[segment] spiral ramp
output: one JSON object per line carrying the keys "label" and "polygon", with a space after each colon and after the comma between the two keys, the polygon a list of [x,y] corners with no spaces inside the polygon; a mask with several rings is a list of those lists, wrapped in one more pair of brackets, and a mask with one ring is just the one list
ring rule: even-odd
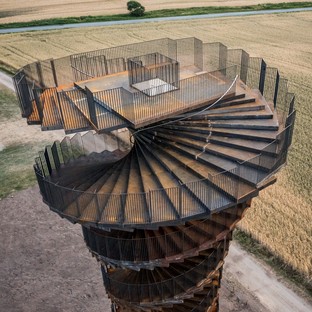
{"label": "spiral ramp", "polygon": [[[279,123],[277,114],[259,93],[247,89],[245,94],[241,93],[219,103],[209,110],[203,111],[197,110],[176,116],[142,131],[132,131],[132,142],[126,150],[107,151],[80,157],[52,172],[49,178],[50,182],[67,190],[76,190],[76,194],[66,194],[65,206],[55,207],[48,202],[53,210],[72,221],[81,223],[86,243],[93,255],[101,262],[104,284],[116,311],[218,311],[218,295],[224,259],[227,253],[232,230],[249,206],[251,198],[257,196],[260,189],[274,182],[270,165],[275,164],[278,157],[279,144],[284,144],[276,138],[283,128]],[[257,157],[261,152],[266,161],[260,161]],[[92,134],[94,139],[100,135]],[[140,196],[147,193],[151,196]]]}
{"label": "spiral ramp", "polygon": [[[70,84],[65,87],[47,88],[34,92],[34,96],[28,104],[32,106],[26,117],[29,124],[41,124],[42,130],[64,129],[66,133],[76,133],[71,138],[67,137],[41,152],[34,167],[43,200],[54,211],[71,222],[81,224],[86,244],[91,253],[101,264],[104,285],[111,300],[113,312],[170,312],[211,312],[219,310],[219,290],[224,259],[228,251],[233,229],[243,216],[251,201],[264,188],[275,182],[275,174],[285,163],[291,140],[295,115],[293,98],[288,92],[284,97],[289,103],[286,112],[278,110],[274,101],[267,100],[259,90],[247,86],[246,81],[229,79],[222,73],[209,74],[197,75],[201,83],[216,84],[213,95],[204,92],[205,99],[186,105],[181,101],[187,96],[174,99],[175,90],[163,95],[165,102],[157,102],[157,96],[144,97],[152,103],[142,103],[140,117],[129,104],[122,106],[120,102],[126,96],[113,90],[102,93],[91,92],[88,88],[96,83],[96,79]],[[148,105],[154,106],[155,119],[150,113]],[[76,132],[91,130],[85,133]]]}

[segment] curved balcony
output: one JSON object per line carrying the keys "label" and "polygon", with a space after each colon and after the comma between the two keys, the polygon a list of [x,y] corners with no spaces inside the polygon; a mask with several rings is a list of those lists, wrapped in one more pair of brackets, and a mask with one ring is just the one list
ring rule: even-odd
{"label": "curved balcony", "polygon": [[[219,43],[206,44],[195,38],[177,39],[164,39],[73,55],[61,59],[38,62],[23,67],[13,78],[23,115],[29,124],[40,124],[43,130],[64,129],[67,134],[93,129],[96,133],[78,134],[49,146],[37,156],[34,168],[43,199],[53,211],[73,222],[82,224],[85,241],[93,254],[101,261],[104,283],[113,302],[112,310],[132,312],[151,311],[218,312],[218,296],[223,262],[234,227],[258,192],[275,181],[274,174],[285,164],[289,147],[291,143],[295,117],[294,96],[288,92],[287,80],[281,78],[277,69],[268,67],[263,59],[251,57],[243,50],[230,49]],[[106,131],[117,130],[113,135]]]}
{"label": "curved balcony", "polygon": [[[189,219],[205,218],[211,214],[245,201],[257,195],[258,191],[272,182],[271,177],[285,162],[292,135],[295,114],[293,95],[288,92],[287,81],[279,76],[277,69],[268,67],[263,59],[250,57],[244,50],[231,50],[220,44],[206,44],[195,38],[179,40],[161,39],[152,42],[79,54],[65,58],[34,63],[26,66],[14,76],[14,80],[23,116],[27,117],[30,123],[40,123],[43,130],[64,128],[68,133],[91,129],[99,132],[126,127],[130,128],[133,145],[128,142],[129,154],[115,153],[113,159],[106,153],[103,162],[94,140],[100,136],[76,136],[46,149],[36,161],[35,170],[44,201],[56,212],[74,222],[112,228],[150,228],[175,223],[182,223]],[[181,48],[198,46],[198,51],[187,62]],[[110,152],[122,148],[109,139],[106,145]],[[212,68],[208,61],[214,53],[219,62]],[[96,158],[100,161],[87,167],[82,162],[89,163]],[[152,85],[154,80],[161,81],[160,85]],[[74,163],[83,174],[74,169]]]}
{"label": "curved balcony", "polygon": [[[262,141],[255,141],[257,145],[266,147],[256,152],[245,151],[246,146],[223,146],[235,144],[235,139],[225,142],[218,135],[213,143],[206,144],[206,137],[211,137],[210,130],[195,126],[191,128],[178,122],[178,125],[172,124],[163,130],[158,129],[156,134],[150,129],[136,136],[136,142],[129,153],[114,152],[106,153],[105,157],[98,152],[87,155],[85,147],[91,144],[100,135],[76,135],[72,138],[47,148],[36,160],[35,171],[43,198],[50,208],[73,222],[88,223],[94,226],[119,227],[151,227],[185,221],[191,218],[201,218],[256,196],[260,188],[270,183],[271,176],[285,163],[293,127],[294,112],[287,119],[287,127],[271,139],[271,143],[267,144]],[[246,139],[238,138],[239,143],[243,140],[250,142],[250,138]],[[203,141],[198,143],[197,137],[202,137]],[[259,136],[258,130],[248,130],[255,133]],[[243,159],[254,154],[253,158]],[[86,141],[85,136],[91,139]]]}
{"label": "curved balcony", "polygon": [[[220,286],[220,282],[218,277],[211,284],[203,286],[202,290],[195,293],[188,298],[182,300],[176,299],[171,302],[164,302],[161,308],[156,306],[153,307],[152,311],[158,311],[158,308],[165,312],[179,311],[202,312],[218,312],[218,302],[219,298],[218,293],[218,289]],[[125,301],[116,299],[112,307],[112,311],[117,312],[136,312],[145,311],[151,309],[148,305],[146,306],[143,304],[139,305],[134,303],[128,305]],[[209,307],[209,310],[206,308]]]}
{"label": "curved balcony", "polygon": [[109,295],[120,300],[124,300],[130,303],[141,303],[145,305],[168,301],[179,300],[183,299],[200,290],[206,285],[211,284],[217,275],[218,271],[223,264],[223,260],[228,250],[229,244],[228,239],[218,243],[215,248],[206,250],[200,253],[199,256],[186,259],[183,263],[177,264],[172,264],[167,268],[154,268],[154,270],[147,270],[143,269],[138,272],[130,270],[116,269],[109,269],[107,272],[102,266],[102,271],[104,284]]}
{"label": "curved balcony", "polygon": [[241,218],[245,210],[248,206],[245,204],[241,204],[234,207],[224,210],[219,213],[211,215],[209,219],[189,221],[183,226],[162,227],[157,230],[137,230],[133,232],[129,232],[114,230],[109,232],[100,230],[93,228],[82,227],[85,241],[89,249],[97,258],[105,263],[124,267],[137,269],[146,268],[152,269],[156,266],[167,266],[171,262],[180,262],[191,255],[206,249],[214,247],[217,241],[231,238],[231,232],[235,225]]}

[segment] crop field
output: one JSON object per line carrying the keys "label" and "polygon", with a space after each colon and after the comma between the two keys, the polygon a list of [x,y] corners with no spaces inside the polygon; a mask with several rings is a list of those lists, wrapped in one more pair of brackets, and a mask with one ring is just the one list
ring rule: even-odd
{"label": "crop field", "polygon": [[[96,15],[122,14],[127,13],[126,5],[127,1],[121,0],[112,0],[108,1],[98,0],[72,1],[74,0],[39,0],[35,1],[21,0],[11,0],[13,1],[0,0],[0,5],[1,9],[0,14],[0,23],[21,22],[34,20],[60,17]],[[140,3],[145,7],[147,11],[163,9],[188,8],[206,6],[241,6],[267,3],[267,0],[226,0],[222,1],[214,0],[199,1],[179,0],[166,1],[166,0],[153,1],[147,0],[141,0]],[[302,0],[270,0],[269,3],[290,2],[299,2]]]}
{"label": "crop field", "polygon": [[16,69],[35,60],[40,59],[56,58],[74,53],[164,37],[179,38],[196,36],[206,42],[212,42],[219,41],[231,48],[243,48],[253,56],[263,57],[269,66],[277,67],[283,76],[289,78],[289,85],[291,90],[296,93],[297,118],[292,148],[288,160],[288,166],[279,173],[277,183],[261,193],[254,202],[240,226],[251,234],[292,267],[303,273],[308,277],[312,277],[312,229],[311,225],[312,215],[312,171],[311,145],[312,121],[311,99],[312,95],[312,32],[307,30],[312,26],[312,12],[258,16],[166,22],[112,26],[99,28],[93,28],[73,29],[0,35],[0,53],[2,62]]}

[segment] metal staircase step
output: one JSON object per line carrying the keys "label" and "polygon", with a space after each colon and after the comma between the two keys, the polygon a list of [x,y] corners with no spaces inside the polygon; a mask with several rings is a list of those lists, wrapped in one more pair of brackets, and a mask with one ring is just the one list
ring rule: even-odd
{"label": "metal staircase step", "polygon": [[108,194],[109,194],[101,215],[101,218],[100,222],[107,223],[122,222],[124,219],[124,203],[125,197],[122,197],[121,194],[125,194],[127,190],[129,175],[130,165],[130,161],[125,161],[124,164],[120,170],[118,177],[114,182],[114,184],[112,188]]}
{"label": "metal staircase step", "polygon": [[[248,139],[256,141],[266,142],[270,143],[275,140],[278,133],[278,131],[259,130],[243,129],[216,128],[210,127],[208,123],[207,123],[206,127],[201,126],[192,128],[192,132],[196,132],[204,134],[219,136],[224,136],[232,138],[232,137],[237,138]],[[189,131],[189,127],[185,126],[175,125],[168,125],[164,127],[174,130],[179,131]]]}
{"label": "metal staircase step", "polygon": [[144,178],[140,175],[139,166],[139,162],[136,151],[132,150],[131,152],[132,154],[129,173],[128,179],[129,179],[128,183],[126,199],[124,205],[124,222],[133,224],[138,223],[142,223],[147,222],[151,219],[146,201],[146,197],[143,195],[145,191],[142,179]]}
{"label": "metal staircase step", "polygon": [[273,152],[276,150],[273,145],[267,150],[269,143],[267,142],[255,141],[250,139],[238,138],[223,136],[225,137],[210,134],[188,131],[167,130],[168,131],[162,130],[157,130],[157,132],[152,131],[151,133],[155,136],[155,133],[163,135],[165,137],[168,135],[178,138],[179,137],[188,138],[198,142],[199,141],[208,143],[208,142],[224,146],[232,147],[246,151],[252,152],[257,154],[262,153],[269,154],[273,156],[277,154]]}
{"label": "metal staircase step", "polygon": [[66,133],[74,133],[72,132],[91,130],[92,128],[91,124],[90,123],[87,119],[76,106],[73,102],[64,92],[60,92],[59,95],[59,101],[62,115],[63,119],[63,124],[65,132]]}
{"label": "metal staircase step", "polygon": [[[221,170],[213,169],[209,164],[205,163],[198,162],[195,158],[190,158],[190,154],[189,156],[179,154],[174,150],[166,148],[168,149],[163,149],[163,152],[169,155],[186,167],[200,179],[208,179],[208,187],[213,188],[219,190],[224,194],[230,196],[230,198],[236,199],[237,194],[237,190],[233,186],[239,184],[240,190],[240,194],[244,194],[244,196],[249,196],[255,191],[255,187],[243,181],[238,179],[236,176],[228,174]],[[216,179],[212,179],[211,175],[216,176],[218,175],[220,179],[224,176],[224,179],[226,179],[227,183],[220,184],[220,183],[215,184]],[[213,192],[217,192],[214,189]]]}
{"label": "metal staircase step", "polygon": [[[185,167],[181,165],[174,160],[167,157],[164,153],[160,153],[155,149],[153,154],[157,155],[164,165],[171,169],[172,173],[175,177],[183,186],[188,191],[189,195],[193,197],[193,200],[189,203],[184,203],[187,205],[184,209],[188,209],[189,213],[194,209],[194,214],[203,213],[208,210],[212,209],[220,205],[221,203],[225,205],[232,205],[232,199],[216,190],[212,190],[213,186],[209,185],[208,181],[198,181],[198,178],[190,171]],[[209,190],[218,193],[214,196],[209,196]],[[215,197],[216,201],[213,201]],[[195,207],[192,210],[191,207]]]}
{"label": "metal staircase step", "polygon": [[149,169],[153,173],[147,178],[151,178],[157,183],[158,187],[153,193],[153,201],[157,198],[157,202],[151,201],[150,205],[152,217],[155,223],[158,220],[172,220],[176,218],[181,218],[177,209],[179,203],[175,195],[171,190],[175,190],[179,185],[178,181],[172,178],[169,172],[163,167],[161,165],[150,150],[146,148],[146,145],[142,143],[138,146],[140,146],[141,159],[144,159]]}

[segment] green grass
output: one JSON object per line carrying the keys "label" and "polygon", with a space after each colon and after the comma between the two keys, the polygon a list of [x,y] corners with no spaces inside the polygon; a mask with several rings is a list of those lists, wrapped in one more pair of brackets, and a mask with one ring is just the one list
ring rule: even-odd
{"label": "green grass", "polygon": [[[24,189],[35,184],[36,178],[33,169],[34,158],[38,155],[38,143],[33,143],[25,144],[15,143],[4,147],[0,145],[0,199],[5,197],[15,191]],[[14,122],[20,119],[20,111],[18,106],[17,99],[13,92],[3,87],[0,87],[0,129],[5,126],[5,122]],[[39,142],[42,147],[44,142]],[[15,136],[13,132],[11,136]],[[1,144],[1,136],[0,138],[0,142]]]}
{"label": "green grass", "polygon": [[35,157],[38,153],[36,149],[33,145],[29,144],[21,145],[14,144],[6,147],[0,152],[0,198],[3,198],[7,196],[12,192],[26,188],[35,184],[36,178],[32,166]]}
{"label": "green grass", "polygon": [[172,9],[156,10],[147,12],[141,17],[133,17],[128,14],[123,14],[100,16],[86,16],[62,18],[56,18],[40,20],[36,20],[28,22],[24,22],[0,24],[0,29],[10,28],[31,27],[35,26],[56,25],[97,22],[114,21],[142,19],[177,16],[198,15],[216,13],[239,12],[254,11],[265,10],[280,9],[303,8],[312,7],[312,2],[289,2],[291,3],[262,4],[246,6],[208,7],[198,7],[179,9]]}
{"label": "green grass", "polygon": [[16,73],[16,69],[13,67],[6,64],[1,59],[0,62],[0,69],[1,71],[6,73],[10,75],[14,75]]}
{"label": "green grass", "polygon": [[6,121],[8,119],[12,120],[16,120],[19,119],[20,111],[17,100],[16,96],[9,90],[3,87],[2,89],[0,86],[0,122]]}
{"label": "green grass", "polygon": [[267,264],[280,276],[290,281],[296,285],[312,298],[312,281],[302,274],[288,265],[281,259],[275,255],[267,248],[255,239],[248,234],[243,231],[239,229],[234,229],[234,239],[248,252],[254,255],[258,258],[262,260]]}

